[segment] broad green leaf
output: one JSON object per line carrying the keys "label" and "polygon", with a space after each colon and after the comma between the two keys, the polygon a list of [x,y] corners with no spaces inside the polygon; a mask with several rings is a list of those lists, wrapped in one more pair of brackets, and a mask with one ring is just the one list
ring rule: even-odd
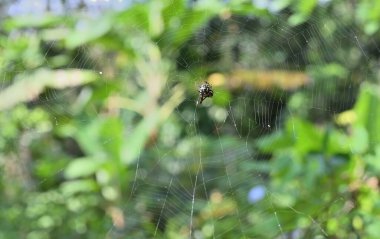
{"label": "broad green leaf", "polygon": [[6,20],[3,24],[5,29],[10,32],[12,29],[22,28],[41,27],[46,27],[62,22],[62,17],[57,16],[55,15],[45,14],[39,15],[41,14],[34,14],[36,15],[20,16],[16,16]]}
{"label": "broad green leaf", "polygon": [[94,72],[87,70],[80,70],[76,69],[68,70],[56,70],[40,69],[30,74],[22,74],[18,75],[19,80],[18,80],[12,85],[0,92],[0,99],[8,99],[0,101],[0,110],[8,109],[19,103],[27,102],[33,100],[39,96],[47,87],[57,89],[63,89],[69,87],[73,87],[82,85],[95,80],[97,76]]}
{"label": "broad green leaf", "polygon": [[314,78],[319,79],[326,80],[326,78],[334,79],[336,78],[343,79],[348,77],[349,73],[347,68],[340,64],[335,62],[332,63],[320,65],[313,65],[308,67],[308,71],[310,75]]}
{"label": "broad green leaf", "polygon": [[298,1],[297,4],[297,10],[304,14],[310,15],[316,6],[318,1],[316,0],[308,0],[306,1]]}
{"label": "broad green leaf", "polygon": [[164,4],[160,1],[152,1],[149,5],[149,15],[148,13],[149,21],[149,31],[151,36],[154,37],[158,36],[159,35],[163,32],[164,28],[164,22],[162,16],[162,10],[164,6]]}
{"label": "broad green leaf", "polygon": [[317,2],[316,0],[309,0],[305,1],[297,1],[295,4],[296,11],[288,20],[290,25],[295,26],[296,26],[305,22],[308,20],[312,12],[316,6]]}
{"label": "broad green leaf", "polygon": [[126,30],[132,32],[136,30],[143,31],[141,32],[149,33],[149,20],[148,22],[149,16],[148,5],[140,4],[135,4],[126,10],[121,12],[115,16],[115,21],[118,25],[118,30]]}
{"label": "broad green leaf", "polygon": [[380,175],[380,144],[375,150],[374,154],[373,155],[371,154],[365,156],[364,159],[368,166],[369,166],[369,170],[368,171],[372,172],[377,176],[379,177]]}
{"label": "broad green leaf", "polygon": [[112,142],[113,138],[108,135],[105,137],[102,135],[104,127],[109,123],[106,122],[110,119],[102,118],[96,118],[89,123],[85,125],[78,123],[77,128],[78,129],[75,136],[82,150],[88,155],[94,156],[95,155],[98,157],[102,157],[110,153],[106,149],[105,145]]}
{"label": "broad green leaf", "polygon": [[64,195],[69,196],[70,196],[77,193],[86,192],[91,192],[96,191],[98,186],[97,185],[95,181],[91,179],[87,179],[83,180],[75,180],[66,182],[61,185],[60,189]]}
{"label": "broad green leaf", "polygon": [[352,134],[350,138],[350,141],[345,145],[349,146],[352,153],[356,153],[361,154],[365,153],[368,149],[369,144],[368,133],[364,127],[359,125],[357,126],[353,126],[352,130]]}
{"label": "broad green leaf", "polygon": [[123,126],[121,121],[117,118],[109,118],[103,123],[99,133],[100,133],[100,138],[102,145],[102,146],[107,152],[108,153],[113,156],[114,159],[119,159],[119,154],[121,147],[123,139]]}
{"label": "broad green leaf", "polygon": [[67,47],[72,49],[97,39],[109,32],[112,26],[113,20],[114,19],[109,16],[106,17],[102,17],[98,19],[89,19],[85,21],[81,22],[75,30],[67,35],[65,42]]}
{"label": "broad green leaf", "polygon": [[267,153],[276,152],[277,150],[284,149],[290,147],[294,144],[294,142],[286,133],[282,131],[279,131],[263,137],[262,137],[258,139],[256,144],[261,152]]}
{"label": "broad green leaf", "polygon": [[289,17],[288,21],[291,26],[296,26],[301,24],[305,22],[306,20],[307,22],[308,17],[307,15],[300,13],[296,13]]}
{"label": "broad green leaf", "polygon": [[[370,225],[366,225],[366,231],[368,235],[368,238],[377,238],[380,233],[380,219],[378,215],[376,217],[375,214],[373,220],[368,224]],[[377,199],[376,201],[378,202],[379,200]]]}
{"label": "broad green leaf", "polygon": [[378,1],[359,1],[357,6],[356,9],[356,16],[359,22],[361,22],[364,27],[364,31],[367,33],[365,34],[372,35],[379,31],[380,25],[379,26],[380,15],[380,2]]}
{"label": "broad green leaf", "polygon": [[364,126],[368,133],[369,141],[369,147],[370,151],[374,151],[376,146],[380,145],[380,87],[372,84],[367,83],[362,85],[358,99],[358,100],[353,110],[356,112],[356,120],[355,125]]}
{"label": "broad green leaf", "polygon": [[331,155],[336,154],[343,154],[348,153],[353,149],[351,148],[350,147],[350,138],[345,134],[336,130],[331,130],[328,136],[328,148],[327,146],[328,151]]}
{"label": "broad green leaf", "polygon": [[[42,40],[47,41],[58,41],[66,38],[69,31],[69,29],[63,28],[48,28],[50,29],[45,29],[41,30],[41,36]],[[64,55],[64,57],[68,57],[69,56]]]}
{"label": "broad green leaf", "polygon": [[[165,2],[166,4],[162,12],[165,25],[165,28],[170,28],[174,25],[178,24],[179,18],[180,16],[184,15],[185,8],[186,6],[186,2],[183,0],[179,0],[171,2],[167,1]],[[173,14],[173,12],[176,12],[176,14]]]}
{"label": "broad green leaf", "polygon": [[173,111],[184,99],[184,90],[178,86],[172,89],[172,95],[167,102],[159,108],[153,110],[140,121],[137,126],[127,137],[127,138],[123,144],[120,154],[121,161],[126,164],[133,163],[140,155],[140,153],[145,149],[145,145],[149,138],[157,129],[162,122],[168,118]]}
{"label": "broad green leaf", "polygon": [[322,132],[315,127],[309,122],[307,122],[299,118],[294,117],[287,120],[286,127],[288,135],[292,137],[295,141],[295,149],[300,153],[307,153],[311,151],[318,151],[322,150]]}
{"label": "broad green leaf", "polygon": [[211,12],[206,10],[204,11],[189,11],[188,13],[184,14],[182,20],[181,18],[180,25],[174,29],[170,29],[170,33],[174,34],[174,38],[172,44],[178,46],[182,44],[188,39],[190,38],[193,33],[206,23],[206,21],[210,19],[210,18],[215,15]]}
{"label": "broad green leaf", "polygon": [[[186,7],[186,1],[180,0],[172,2],[165,7],[163,11],[163,18],[165,23],[165,27],[166,37],[162,41],[166,46],[170,46],[172,48],[178,47],[191,37],[193,33],[206,23],[206,21],[215,16],[221,9],[221,5],[218,3],[214,5],[207,4],[210,2],[202,2],[196,3],[193,9]],[[178,14],[173,14],[174,11]]]}
{"label": "broad green leaf", "polygon": [[76,159],[70,162],[64,172],[65,176],[70,179],[75,178],[87,176],[94,174],[97,170],[101,168],[101,167],[104,162],[103,160],[94,158],[82,158],[80,159]]}
{"label": "broad green leaf", "polygon": [[231,99],[231,95],[230,91],[223,89],[219,88],[218,90],[217,88],[213,91],[217,90],[218,94],[215,94],[212,98],[212,102],[216,105],[224,106],[228,106],[229,103]]}
{"label": "broad green leaf", "polygon": [[140,154],[144,149],[146,141],[147,141],[150,135],[153,131],[158,125],[160,118],[159,111],[154,111],[156,112],[151,112],[149,116],[145,117],[137,126],[131,134],[127,136],[128,138],[126,139],[121,152],[120,158],[125,164],[129,164],[133,162]]}
{"label": "broad green leaf", "polygon": [[[230,1],[228,2],[228,6],[233,14],[242,15],[253,15],[263,17],[263,18],[266,17],[270,16],[270,15],[266,7],[264,8],[260,8],[255,6],[253,2],[249,1],[242,1],[238,0],[240,1]],[[224,13],[229,14],[231,14],[227,11]],[[273,1],[272,4],[274,4]]]}

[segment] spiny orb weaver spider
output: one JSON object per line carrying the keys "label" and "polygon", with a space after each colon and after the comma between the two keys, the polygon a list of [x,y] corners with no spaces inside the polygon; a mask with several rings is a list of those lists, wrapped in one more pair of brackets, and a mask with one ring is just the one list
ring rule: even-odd
{"label": "spiny orb weaver spider", "polygon": [[198,90],[199,94],[199,101],[198,99],[197,104],[202,104],[202,103],[206,98],[211,97],[213,96],[213,92],[212,87],[208,82],[204,82],[199,88]]}

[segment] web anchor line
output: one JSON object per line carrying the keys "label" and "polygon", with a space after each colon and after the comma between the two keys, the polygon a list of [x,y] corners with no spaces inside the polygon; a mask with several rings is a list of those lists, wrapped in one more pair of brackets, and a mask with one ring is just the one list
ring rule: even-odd
{"label": "web anchor line", "polygon": [[154,234],[154,237],[156,237],[157,231],[161,221],[161,218],[163,214],[163,212],[165,208],[167,200],[171,187],[173,179],[173,177],[172,177],[169,184],[168,189],[166,193],[165,197],[160,213],[159,218],[157,222]]}

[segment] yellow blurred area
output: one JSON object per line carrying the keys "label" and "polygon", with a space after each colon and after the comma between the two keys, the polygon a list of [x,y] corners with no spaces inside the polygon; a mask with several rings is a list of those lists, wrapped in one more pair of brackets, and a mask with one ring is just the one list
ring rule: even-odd
{"label": "yellow blurred area", "polygon": [[268,90],[274,88],[279,88],[285,90],[293,90],[305,85],[307,85],[311,81],[309,76],[303,72],[297,71],[271,70],[267,71],[257,70],[248,70],[240,69],[236,70],[229,74],[215,73],[211,74],[208,78],[208,82],[214,86],[226,85],[232,88],[240,88],[244,86],[248,86],[253,89],[262,90]]}
{"label": "yellow blurred area", "polygon": [[355,122],[356,118],[356,113],[352,110],[347,110],[349,111],[345,111],[337,115],[335,120],[337,124],[342,125],[349,125]]}

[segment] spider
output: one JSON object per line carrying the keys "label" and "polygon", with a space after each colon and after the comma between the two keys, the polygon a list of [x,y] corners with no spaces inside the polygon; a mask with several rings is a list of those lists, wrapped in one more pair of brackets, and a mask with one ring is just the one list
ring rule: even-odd
{"label": "spider", "polygon": [[197,104],[202,104],[202,103],[206,98],[211,97],[213,96],[213,92],[212,87],[208,82],[204,82],[199,88],[198,90],[199,94],[199,101],[198,99]]}

